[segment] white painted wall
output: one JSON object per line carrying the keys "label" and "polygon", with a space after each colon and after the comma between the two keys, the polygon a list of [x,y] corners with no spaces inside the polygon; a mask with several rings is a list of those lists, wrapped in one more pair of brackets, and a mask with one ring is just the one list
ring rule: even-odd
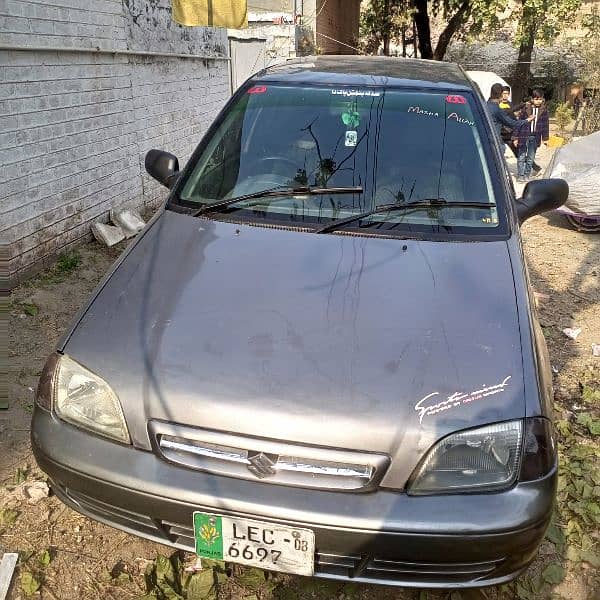
{"label": "white painted wall", "polygon": [[[163,148],[176,154],[184,164],[204,132],[229,96],[229,68],[226,30],[221,29],[181,27],[170,20],[170,0],[0,0],[0,239],[3,245],[0,260],[6,260],[0,276],[12,285],[51,261],[58,253],[88,237],[92,221],[107,219],[109,208],[125,204],[155,206],[165,198],[165,190],[145,174],[143,164],[146,151],[151,148]],[[146,56],[143,52],[160,53],[164,56]],[[112,53],[97,53],[94,49],[116,51]]]}

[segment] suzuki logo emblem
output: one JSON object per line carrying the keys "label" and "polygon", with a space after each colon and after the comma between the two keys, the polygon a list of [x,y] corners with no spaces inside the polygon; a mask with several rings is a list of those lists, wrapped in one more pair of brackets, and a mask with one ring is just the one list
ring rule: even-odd
{"label": "suzuki logo emblem", "polygon": [[276,474],[275,466],[279,457],[276,455],[271,454],[271,455],[260,452],[252,455],[248,455],[249,466],[247,465],[248,470],[260,479],[266,478]]}

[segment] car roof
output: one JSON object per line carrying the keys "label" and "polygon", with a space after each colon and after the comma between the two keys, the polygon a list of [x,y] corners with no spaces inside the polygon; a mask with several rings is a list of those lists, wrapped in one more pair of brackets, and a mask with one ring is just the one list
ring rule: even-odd
{"label": "car roof", "polygon": [[472,84],[465,72],[457,65],[452,63],[419,59],[346,55],[325,55],[295,59],[265,69],[259,72],[252,78],[252,82],[286,82],[296,84],[318,84],[333,85],[435,88],[450,90],[473,90]]}

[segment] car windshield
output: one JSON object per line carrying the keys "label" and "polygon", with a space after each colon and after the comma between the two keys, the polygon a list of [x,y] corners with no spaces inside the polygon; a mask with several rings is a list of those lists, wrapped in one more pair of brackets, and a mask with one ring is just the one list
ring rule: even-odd
{"label": "car windshield", "polygon": [[[458,231],[478,229],[491,232],[500,227],[495,196],[471,96],[387,88],[358,88],[304,87],[268,84],[249,87],[241,94],[198,154],[189,176],[179,190],[179,201],[185,206],[201,208],[212,203],[267,191],[266,197],[241,200],[220,209],[224,214],[234,211],[236,219],[319,226],[376,208],[380,205],[435,201],[429,204],[400,211],[378,212],[350,224],[346,228],[409,229]],[[329,188],[350,188],[347,193],[322,193]],[[279,195],[272,193],[279,188],[287,191]],[[311,188],[321,188],[320,193],[311,193]]]}

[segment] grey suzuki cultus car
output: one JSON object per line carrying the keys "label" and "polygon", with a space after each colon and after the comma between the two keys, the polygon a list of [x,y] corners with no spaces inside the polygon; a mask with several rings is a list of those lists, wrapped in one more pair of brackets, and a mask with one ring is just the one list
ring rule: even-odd
{"label": "grey suzuki cultus car", "polygon": [[519,234],[519,224],[528,217],[557,207],[567,199],[568,187],[562,180],[531,181],[518,201],[482,99],[458,66],[424,61],[358,57],[315,57],[261,71],[233,95],[181,172],[175,156],[155,149],[146,156],[146,170],[171,190],[165,205],[114,266],[47,362],[39,386],[32,428],[33,449],[57,496],[76,511],[125,531],[207,557],[291,573],[364,582],[447,588],[500,584],[517,576],[533,560],[552,513],[558,460],[550,418],[552,393],[546,346],[535,316]]}

